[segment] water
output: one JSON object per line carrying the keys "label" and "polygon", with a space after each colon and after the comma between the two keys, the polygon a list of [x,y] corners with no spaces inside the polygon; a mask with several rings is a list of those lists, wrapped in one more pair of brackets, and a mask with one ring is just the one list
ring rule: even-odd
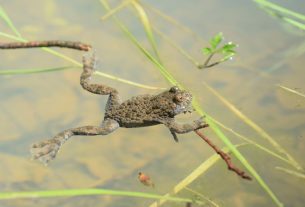
{"label": "water", "polygon": [[[56,159],[47,167],[30,160],[29,147],[32,143],[48,138],[65,129],[85,125],[96,125],[101,122],[106,98],[91,94],[83,90],[79,84],[80,69],[76,68],[67,71],[28,75],[0,76],[1,99],[0,106],[0,160],[0,191],[25,191],[98,187],[111,189],[139,191],[163,194],[169,191],[181,180],[214,153],[210,148],[192,133],[179,136],[180,142],[176,145],[167,129],[163,126],[135,129],[120,129],[110,135],[93,137],[75,137],[65,144]],[[187,26],[202,38],[204,43],[211,37],[220,31],[224,33],[226,40],[239,43],[238,53],[234,60],[208,70],[198,70],[187,60],[161,38],[157,38],[159,50],[164,63],[177,80],[193,91],[205,111],[213,117],[238,132],[271,149],[270,144],[232,113],[203,85],[203,81],[212,86],[252,120],[264,129],[304,167],[305,107],[305,100],[276,86],[278,83],[305,93],[303,66],[304,62],[304,33],[271,17],[251,1],[220,1],[149,1],[153,5]],[[30,0],[26,1],[13,1],[0,1],[0,2],[22,35],[31,40],[59,39],[79,40],[93,45],[99,58],[99,71],[143,84],[165,88],[170,86],[155,68],[123,34],[111,19],[101,22],[100,17],[106,13],[98,1],[47,1]],[[222,206],[276,206],[256,181],[248,182],[242,180],[227,170],[222,160],[192,183],[189,187],[205,195]],[[251,146],[245,146],[240,150],[282,202],[287,206],[304,206],[304,180],[277,170],[277,166],[294,169],[288,165]],[[108,196],[85,196],[68,198],[18,199],[0,202],[0,207],[23,206],[148,206],[153,200]],[[71,65],[71,63],[37,49],[1,51],[1,70],[11,69],[44,68]],[[194,57],[203,62],[200,50],[204,45],[189,34],[166,22],[150,11],[149,16],[154,24],[182,46]],[[94,81],[111,85],[119,90],[123,99],[140,94],[160,92],[128,85],[101,77],[95,77]],[[119,15],[129,26],[145,46],[148,46],[143,29],[132,9],[127,9]],[[139,170],[147,173],[155,180],[156,189],[148,189],[136,180]],[[302,3],[281,1],[277,3],[304,14],[305,10]],[[59,51],[79,61],[83,53],[60,48]],[[210,128],[205,133],[219,146],[224,146]],[[236,136],[226,132],[233,143],[243,143]],[[13,34],[2,21],[0,25],[0,31]],[[197,115],[180,117],[181,122],[198,117]],[[167,203],[163,206],[184,206],[184,204]],[[184,191],[179,196],[193,196],[190,192]],[[243,168],[237,159],[233,158],[234,163]],[[0,41],[9,41],[2,37]]]}

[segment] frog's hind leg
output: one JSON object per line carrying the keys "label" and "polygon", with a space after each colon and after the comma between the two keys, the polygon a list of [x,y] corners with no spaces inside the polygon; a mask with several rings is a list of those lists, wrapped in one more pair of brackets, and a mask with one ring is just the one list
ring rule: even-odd
{"label": "frog's hind leg", "polygon": [[32,158],[35,159],[39,160],[46,165],[47,165],[49,161],[53,160],[56,156],[56,155],[60,148],[70,137],[78,135],[87,136],[102,135],[106,135],[112,132],[118,128],[119,126],[118,122],[114,120],[110,119],[105,119],[99,128],[99,126],[85,126],[66,130],[58,134],[51,139],[40,142],[32,145],[31,150]]}
{"label": "frog's hind leg", "polygon": [[94,72],[94,68],[96,61],[96,59],[94,53],[89,57],[86,55],[83,56],[83,71],[80,77],[80,83],[83,88],[88,91],[95,94],[105,95],[109,95],[108,101],[106,106],[106,110],[110,108],[115,105],[119,105],[121,102],[117,90],[111,87],[101,84],[95,84],[89,83],[93,72]]}

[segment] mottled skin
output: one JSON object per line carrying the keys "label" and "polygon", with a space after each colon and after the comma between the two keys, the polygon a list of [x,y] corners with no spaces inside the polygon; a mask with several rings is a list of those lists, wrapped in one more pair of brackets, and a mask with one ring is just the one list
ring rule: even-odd
{"label": "mottled skin", "polygon": [[117,90],[105,85],[99,84],[91,84],[90,79],[93,72],[95,61],[94,55],[90,58],[83,56],[83,71],[80,78],[80,83],[83,88],[91,93],[103,95],[109,95],[105,111],[105,116],[101,126],[85,126],[66,130],[58,134],[51,139],[32,145],[31,152],[34,159],[37,159],[46,164],[50,161],[55,158],[58,151],[63,143],[68,140],[71,136],[78,135],[87,135],[91,136],[96,135],[106,135],[121,127],[130,128],[151,126],[159,124],[163,124],[168,127],[175,140],[178,141],[176,133],[185,133],[209,126],[203,122],[202,118],[186,124],[179,124],[174,120],[175,115],[182,113],[190,112],[191,108],[192,95],[188,91],[181,90],[177,87],[173,87],[157,95],[143,95],[134,97],[122,103],[121,102]]}

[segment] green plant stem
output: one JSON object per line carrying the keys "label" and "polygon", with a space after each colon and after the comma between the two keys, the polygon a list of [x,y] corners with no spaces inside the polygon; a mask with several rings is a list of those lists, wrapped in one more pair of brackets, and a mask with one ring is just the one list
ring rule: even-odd
{"label": "green plant stem", "polygon": [[[27,199],[39,198],[60,197],[77,196],[100,195],[122,196],[133,197],[143,198],[158,199],[165,199],[170,201],[179,202],[193,202],[193,200],[187,198],[175,197],[168,197],[164,198],[164,196],[155,194],[139,192],[127,191],[114,190],[89,188],[90,189],[68,189],[60,190],[38,191],[16,192],[0,192],[0,200],[12,199],[29,198]],[[203,203],[199,201],[195,201],[195,203],[201,204]]]}
{"label": "green plant stem", "polygon": [[6,23],[11,29],[14,32],[16,36],[21,38],[21,34],[20,33],[14,25],[7,14],[6,13],[4,9],[3,10],[2,6],[0,6],[0,17],[2,17]]}
{"label": "green plant stem", "polygon": [[294,94],[302,97],[305,98],[305,94],[301,93],[297,91],[287,87],[279,84],[277,84],[278,87],[287,91]]}
{"label": "green plant stem", "polygon": [[117,81],[125,83],[131,85],[142,88],[154,90],[165,90],[166,88],[150,86],[138,83],[124,79],[114,76],[104,73],[100,71],[94,71],[94,74],[101,76]]}
{"label": "green plant stem", "polygon": [[283,20],[291,25],[296,27],[304,31],[305,31],[305,24],[301,23],[290,18],[284,17],[282,17]]}
{"label": "green plant stem", "polygon": [[186,58],[197,67],[199,67],[199,61],[195,60],[190,54],[177,44],[169,37],[162,32],[154,26],[153,25],[153,30],[161,37],[172,46],[178,51]]}
{"label": "green plant stem", "polygon": [[131,3],[135,1],[136,0],[124,0],[123,2],[116,7],[109,11],[103,16],[100,18],[103,20],[105,20],[118,12],[122,10],[122,9],[126,7]]}
{"label": "green plant stem", "polygon": [[281,167],[276,167],[276,169],[291,175],[296,176],[294,177],[305,179],[305,174],[303,173],[298,172],[288,169]]}
{"label": "green plant stem", "polygon": [[209,202],[212,206],[216,207],[220,207],[219,205],[212,200],[210,199],[206,196],[201,193],[190,188],[186,186],[185,185],[184,189],[196,195],[197,195],[203,199]]}
{"label": "green plant stem", "polygon": [[240,138],[250,144],[267,153],[280,160],[285,162],[289,164],[291,164],[289,160],[284,158],[280,155],[265,147],[259,144],[258,144],[250,139],[246,137],[245,136],[238,133],[232,129],[226,126],[220,122],[215,119],[211,117],[210,117],[215,123],[224,129],[230,132],[236,136]]}
{"label": "green plant stem", "polygon": [[157,15],[171,24],[174,25],[183,31],[191,35],[198,41],[199,41],[200,45],[204,45],[208,42],[207,41],[203,39],[189,28],[177,21],[177,20],[166,14],[160,10],[154,7],[146,2],[143,1],[142,4],[148,9],[153,12]]}
{"label": "green plant stem", "polygon": [[69,69],[74,69],[77,67],[73,66],[65,66],[61,67],[47,68],[31,69],[22,69],[6,70],[0,70],[0,75],[12,75],[29,74],[35,73],[50,72],[59,71]]}
{"label": "green plant stem", "polygon": [[289,15],[295,18],[299,19],[303,21],[305,21],[305,16],[296,12],[290,10],[273,3],[269,2],[265,0],[253,0],[257,3],[262,6],[270,8],[276,11],[280,12],[284,14]]}
{"label": "green plant stem", "polygon": [[149,41],[151,45],[157,60],[158,60],[159,63],[162,63],[160,56],[158,52],[155,39],[153,33],[151,25],[148,17],[146,13],[141,4],[137,1],[131,1],[132,4],[136,10],[141,21]]}
{"label": "green plant stem", "polygon": [[215,54],[217,52],[212,52],[208,57],[204,63],[203,65],[198,65],[198,67],[199,69],[210,68],[221,63],[222,62],[224,61],[219,61],[209,64],[209,63],[211,59]]}
{"label": "green plant stem", "polygon": [[[302,21],[305,21],[305,15],[303,15],[285,8],[273,3],[269,2],[265,0],[254,0],[256,3],[263,7],[264,10],[271,15],[279,18],[285,22],[302,30],[305,31],[305,24],[295,20],[291,18],[290,17],[292,17],[298,19]],[[291,16],[289,17],[286,16]]]}

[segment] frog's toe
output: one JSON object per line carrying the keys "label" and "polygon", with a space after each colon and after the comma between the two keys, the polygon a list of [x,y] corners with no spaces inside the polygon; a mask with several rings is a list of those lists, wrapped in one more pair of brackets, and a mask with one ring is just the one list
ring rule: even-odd
{"label": "frog's toe", "polygon": [[199,129],[204,128],[210,126],[202,119],[205,117],[200,117],[199,119],[194,121],[197,126],[196,128]]}
{"label": "frog's toe", "polygon": [[38,160],[45,164],[47,164],[47,163],[55,158],[60,146],[58,143],[54,142],[51,142],[45,141],[32,145],[32,146],[30,151],[33,159],[36,160]]}
{"label": "frog's toe", "polygon": [[198,126],[203,125],[201,124],[205,124],[204,120],[202,118],[202,117],[198,119],[193,122]]}
{"label": "frog's toe", "polygon": [[55,159],[57,152],[55,151],[51,151],[51,152],[45,155],[43,155],[38,158],[35,159],[37,159],[45,165],[47,165],[51,160]]}
{"label": "frog's toe", "polygon": [[39,148],[43,147],[49,143],[46,141],[42,141],[44,142],[40,142],[38,143],[32,144],[31,148]]}

